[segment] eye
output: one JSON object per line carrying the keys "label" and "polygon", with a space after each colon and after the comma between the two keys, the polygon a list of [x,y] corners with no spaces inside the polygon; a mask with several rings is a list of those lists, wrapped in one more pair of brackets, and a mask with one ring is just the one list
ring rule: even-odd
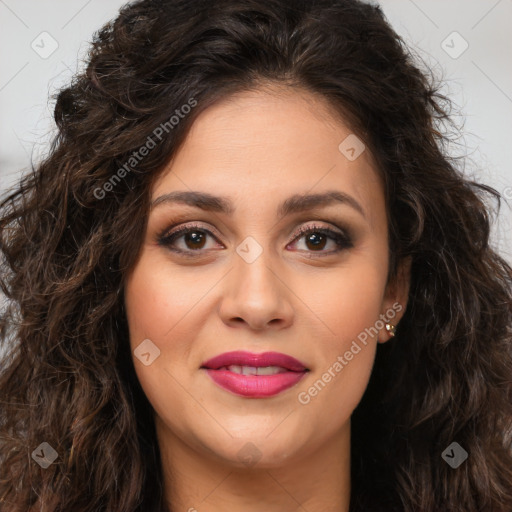
{"label": "eye", "polygon": [[[343,232],[316,225],[311,226],[305,226],[301,227],[296,235],[294,240],[305,239],[306,252],[309,248],[314,252],[326,253],[326,255],[340,252],[341,250],[353,247],[353,243],[351,237]],[[330,251],[325,251],[323,250],[329,240],[335,243],[334,244],[335,248]]]}
{"label": "eye", "polygon": [[[208,230],[196,224],[182,226],[175,230],[158,238],[158,244],[164,246],[175,252],[183,254],[186,256],[195,256],[189,252],[196,252],[199,250],[204,248],[206,237],[209,236],[215,238],[213,234]],[[180,248],[176,246],[175,242],[181,238],[183,238],[183,242],[185,246]]]}
{"label": "eye", "polygon": [[[319,256],[337,253],[344,249],[353,248],[353,243],[351,237],[343,231],[336,231],[332,229],[316,225],[301,227],[295,234],[292,244],[301,239],[305,239],[305,252],[320,253]],[[187,256],[194,257],[200,255],[202,249],[205,249],[207,239],[208,235],[218,241],[216,237],[208,230],[197,224],[182,226],[171,232],[162,234],[158,239],[158,244],[167,248],[174,252]],[[323,250],[329,241],[333,242],[334,249],[327,251]],[[175,243],[181,239],[181,248]]]}

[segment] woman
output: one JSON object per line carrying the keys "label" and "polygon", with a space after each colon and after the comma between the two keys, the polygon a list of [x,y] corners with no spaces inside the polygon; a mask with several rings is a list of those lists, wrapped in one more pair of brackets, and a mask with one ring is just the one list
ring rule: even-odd
{"label": "woman", "polygon": [[442,150],[448,136],[439,132],[439,124],[450,119],[446,99],[416,66],[403,42],[386,22],[380,8],[354,0],[186,0],[141,1],[130,4],[94,38],[86,70],[58,94],[55,115],[59,131],[49,155],[1,204],[2,289],[10,301],[2,317],[2,341],[10,351],[1,368],[1,511],[296,511],[512,511],[512,401],[511,382],[512,268],[489,246],[490,199],[501,199],[498,191],[467,179]]}

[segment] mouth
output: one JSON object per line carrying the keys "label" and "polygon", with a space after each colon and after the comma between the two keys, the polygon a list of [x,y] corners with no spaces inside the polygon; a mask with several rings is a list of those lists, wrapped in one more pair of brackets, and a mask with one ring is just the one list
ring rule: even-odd
{"label": "mouth", "polygon": [[288,355],[274,352],[269,352],[258,354],[242,351],[223,353],[205,362],[199,368],[204,370],[218,386],[236,395],[251,398],[263,398],[276,395],[295,385],[310,371],[303,363]]}

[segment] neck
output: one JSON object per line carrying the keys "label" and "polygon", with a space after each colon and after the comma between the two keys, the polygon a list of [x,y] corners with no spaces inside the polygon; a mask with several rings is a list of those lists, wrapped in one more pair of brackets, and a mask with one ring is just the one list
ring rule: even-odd
{"label": "neck", "polygon": [[[183,511],[192,512],[223,512],[227,510],[242,510],[246,512],[300,512],[348,512],[350,499],[350,422],[325,443],[310,450],[301,449],[297,454],[279,462],[264,456],[254,465],[226,460],[201,446],[193,447],[183,442],[156,417],[157,435],[160,447],[166,499],[171,512]],[[248,443],[248,453],[255,447]]]}

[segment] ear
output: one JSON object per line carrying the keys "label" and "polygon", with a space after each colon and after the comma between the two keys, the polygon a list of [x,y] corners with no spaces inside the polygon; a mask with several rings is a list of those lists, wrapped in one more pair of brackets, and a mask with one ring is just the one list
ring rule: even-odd
{"label": "ear", "polygon": [[394,280],[390,281],[387,285],[382,306],[381,319],[384,323],[383,328],[379,330],[378,343],[385,343],[394,336],[386,329],[386,323],[396,327],[405,313],[408,301],[409,292],[410,288],[411,274],[412,257],[403,258],[398,264],[397,274]]}

